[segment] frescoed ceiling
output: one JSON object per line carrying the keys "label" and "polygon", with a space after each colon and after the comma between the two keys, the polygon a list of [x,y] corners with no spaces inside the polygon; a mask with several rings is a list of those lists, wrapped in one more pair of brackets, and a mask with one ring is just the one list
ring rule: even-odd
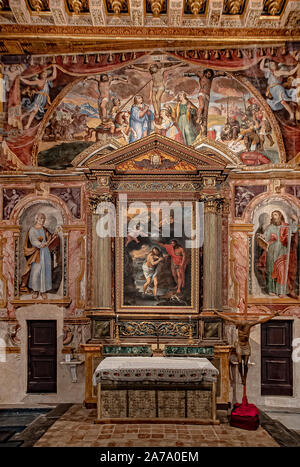
{"label": "frescoed ceiling", "polygon": [[188,47],[215,46],[230,42],[232,46],[248,43],[258,38],[267,43],[272,40],[295,40],[300,37],[300,0],[0,0],[0,54],[23,54],[66,53],[66,49],[71,53],[94,52],[98,50],[134,50],[157,47],[182,47],[188,43]]}

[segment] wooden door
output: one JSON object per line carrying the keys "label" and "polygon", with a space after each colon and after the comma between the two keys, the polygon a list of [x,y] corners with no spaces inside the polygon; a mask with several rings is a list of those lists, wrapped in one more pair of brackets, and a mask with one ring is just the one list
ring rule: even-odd
{"label": "wooden door", "polygon": [[291,354],[292,356],[292,326],[293,322],[289,320],[274,320],[261,325],[261,395],[278,395],[293,396],[293,368]]}
{"label": "wooden door", "polygon": [[27,391],[30,393],[41,393],[39,392],[55,393],[57,388],[57,340],[56,321],[50,320],[33,320],[28,322],[28,382]]}

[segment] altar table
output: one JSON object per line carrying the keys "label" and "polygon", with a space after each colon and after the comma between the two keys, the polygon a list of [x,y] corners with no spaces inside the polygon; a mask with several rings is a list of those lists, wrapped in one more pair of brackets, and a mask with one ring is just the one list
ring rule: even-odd
{"label": "altar table", "polygon": [[93,385],[97,387],[97,419],[95,423],[110,423],[122,422],[126,423],[149,422],[167,423],[176,421],[187,423],[219,423],[216,416],[216,385],[218,370],[205,358],[142,357],[106,357],[98,366],[93,375]]}

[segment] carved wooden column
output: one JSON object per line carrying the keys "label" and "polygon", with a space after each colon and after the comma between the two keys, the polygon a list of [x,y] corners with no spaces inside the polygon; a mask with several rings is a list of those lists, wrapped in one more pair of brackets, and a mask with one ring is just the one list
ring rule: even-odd
{"label": "carved wooden column", "polygon": [[221,212],[222,198],[217,195],[209,195],[202,198],[204,202],[204,237],[203,260],[203,311],[207,312],[222,309],[222,216]]}

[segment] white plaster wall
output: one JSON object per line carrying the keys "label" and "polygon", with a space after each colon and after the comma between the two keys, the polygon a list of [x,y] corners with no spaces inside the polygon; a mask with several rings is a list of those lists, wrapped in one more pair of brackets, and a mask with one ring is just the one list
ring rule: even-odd
{"label": "white plaster wall", "polygon": [[[250,336],[251,353],[250,362],[249,368],[247,380],[247,395],[249,403],[253,403],[259,406],[269,407],[298,408],[300,407],[300,362],[293,362],[293,396],[261,396],[261,326],[257,325],[252,328]],[[236,395],[236,398],[233,397],[233,403],[237,401],[241,402],[243,394],[243,387],[241,383],[237,368],[236,367],[235,372],[237,382],[232,384],[232,395]],[[296,318],[290,318],[281,316],[276,319],[293,319],[293,339],[300,338],[300,319]]]}
{"label": "white plaster wall", "polygon": [[21,380],[20,376],[21,372],[21,359],[20,354],[5,354],[5,362],[1,358],[0,367],[0,404],[12,403],[17,402],[23,397]]}
{"label": "white plaster wall", "polygon": [[[0,366],[0,404],[10,404],[29,405],[53,403],[82,403],[84,399],[85,386],[84,373],[84,364],[78,365],[77,372],[78,383],[72,383],[70,368],[66,365],[62,365],[59,363],[65,360],[65,356],[61,353],[63,348],[63,308],[55,305],[35,305],[26,307],[19,308],[17,312],[17,318],[21,328],[19,333],[19,337],[21,341],[21,354],[5,354],[5,361],[1,357]],[[57,393],[40,393],[35,394],[26,392],[27,388],[27,320],[45,320],[57,320]],[[84,358],[83,354],[80,354],[80,359]]]}

